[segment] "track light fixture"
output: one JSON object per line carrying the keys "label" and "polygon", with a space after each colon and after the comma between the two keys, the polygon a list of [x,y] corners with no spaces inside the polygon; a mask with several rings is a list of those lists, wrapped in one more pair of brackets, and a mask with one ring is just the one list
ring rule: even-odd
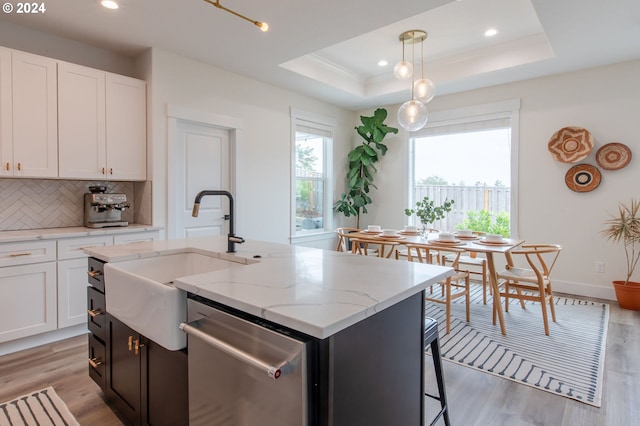
{"label": "track light fixture", "polygon": [[251,23],[255,25],[259,28],[264,32],[268,31],[269,26],[266,22],[262,22],[255,20],[249,18],[243,15],[225,7],[221,5],[219,0],[211,1],[213,0],[204,0],[205,2],[210,4],[218,8],[228,12]]}

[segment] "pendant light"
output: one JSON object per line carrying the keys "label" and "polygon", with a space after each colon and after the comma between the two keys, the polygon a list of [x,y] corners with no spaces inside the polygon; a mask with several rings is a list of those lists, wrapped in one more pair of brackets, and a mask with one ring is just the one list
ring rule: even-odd
{"label": "pendant light", "polygon": [[[427,33],[422,30],[411,30],[402,33],[399,38],[403,46],[403,60],[395,66],[400,69],[404,61],[404,47],[405,43],[412,44],[412,57],[411,70],[413,71],[413,64],[415,61],[415,44],[420,42],[421,52],[421,78],[417,80],[412,77],[411,92],[411,100],[406,102],[399,108],[397,118],[400,126],[409,131],[418,131],[426,125],[428,118],[428,111],[425,104],[434,97],[435,90],[435,86],[431,80],[424,78],[423,42],[427,37]],[[397,74],[394,67],[394,74],[399,78]],[[409,76],[414,76],[412,72]]]}

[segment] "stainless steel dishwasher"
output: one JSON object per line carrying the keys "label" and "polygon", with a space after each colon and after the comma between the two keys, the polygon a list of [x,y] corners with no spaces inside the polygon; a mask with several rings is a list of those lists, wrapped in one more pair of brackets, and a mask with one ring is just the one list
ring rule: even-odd
{"label": "stainless steel dishwasher", "polygon": [[309,342],[298,339],[263,324],[233,315],[213,306],[188,299],[188,323],[181,324],[182,330],[188,334],[189,418],[190,425],[277,426],[298,426],[309,424],[308,417],[307,354]]}

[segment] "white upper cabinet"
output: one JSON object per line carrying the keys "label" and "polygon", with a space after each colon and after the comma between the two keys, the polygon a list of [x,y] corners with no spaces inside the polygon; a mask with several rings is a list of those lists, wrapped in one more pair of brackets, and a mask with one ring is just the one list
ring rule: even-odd
{"label": "white upper cabinet", "polygon": [[146,82],[76,65],[61,62],[58,66],[59,114],[59,177],[66,178],[124,180],[146,180]]}
{"label": "white upper cabinet", "polygon": [[146,82],[116,74],[106,73],[106,129],[107,151],[107,178],[117,180],[146,180]]}
{"label": "white upper cabinet", "polygon": [[58,99],[59,155],[59,177],[67,178],[106,179],[106,139],[105,116],[105,72],[68,63],[60,62],[58,66]]}
{"label": "white upper cabinet", "polygon": [[0,176],[12,175],[13,152],[12,133],[12,120],[11,71],[11,50],[0,47]]}
{"label": "white upper cabinet", "polygon": [[4,166],[6,172],[8,167],[14,176],[25,177],[58,177],[57,110],[57,92],[56,61],[49,58],[16,51],[12,51],[12,140],[13,160],[6,159]]}

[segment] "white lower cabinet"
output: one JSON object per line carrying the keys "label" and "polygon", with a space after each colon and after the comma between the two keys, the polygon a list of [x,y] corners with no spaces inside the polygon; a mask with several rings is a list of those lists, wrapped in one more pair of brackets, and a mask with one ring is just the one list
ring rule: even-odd
{"label": "white lower cabinet", "polygon": [[14,243],[0,243],[0,343],[35,335],[46,332],[86,323],[87,319],[87,256],[83,249],[133,242],[156,241],[159,237],[159,231],[145,231],[119,234],[20,242]]}
{"label": "white lower cabinet", "polygon": [[56,301],[56,261],[41,263],[6,267],[0,268],[0,343],[57,329]]}

